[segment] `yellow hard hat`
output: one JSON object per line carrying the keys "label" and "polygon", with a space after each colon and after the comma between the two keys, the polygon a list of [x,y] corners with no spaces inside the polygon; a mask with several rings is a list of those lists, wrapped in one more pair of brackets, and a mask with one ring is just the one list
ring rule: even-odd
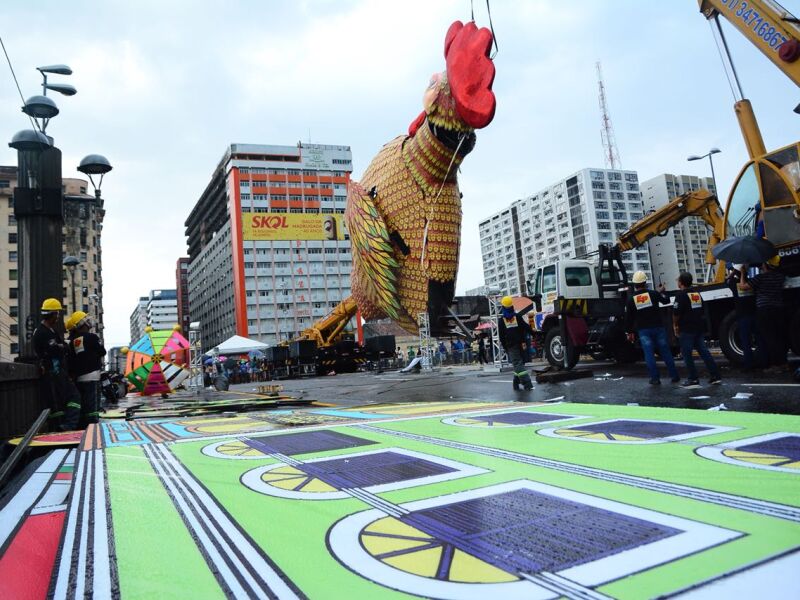
{"label": "yellow hard hat", "polygon": [[87,313],[79,310],[72,313],[72,314],[66,322],[66,328],[68,331],[73,329],[81,325],[83,320],[88,317]]}
{"label": "yellow hard hat", "polygon": [[508,308],[513,307],[513,300],[511,296],[504,296],[501,300],[501,305],[504,307]]}
{"label": "yellow hard hat", "polygon": [[60,301],[54,298],[48,298],[44,300],[40,310],[43,312],[55,312],[60,311],[63,309]]}
{"label": "yellow hard hat", "polygon": [[636,271],[633,276],[631,281],[635,284],[647,283],[647,275],[642,271]]}
{"label": "yellow hard hat", "polygon": [[124,355],[125,355],[129,352],[129,348],[128,346],[124,346],[120,348],[120,353]]}
{"label": "yellow hard hat", "polygon": [[775,255],[767,260],[766,263],[772,267],[778,267],[780,264],[780,255]]}

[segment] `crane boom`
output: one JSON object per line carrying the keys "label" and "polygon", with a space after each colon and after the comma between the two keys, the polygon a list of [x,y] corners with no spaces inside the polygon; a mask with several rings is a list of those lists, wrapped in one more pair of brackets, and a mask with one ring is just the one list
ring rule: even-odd
{"label": "crane boom", "polygon": [[798,86],[800,86],[800,21],[774,0],[698,0],[700,10],[708,20],[720,15],[727,20]]}
{"label": "crane boom", "polygon": [[701,189],[683,194],[674,198],[668,203],[655,211],[646,215],[619,236],[616,245],[622,252],[634,249],[642,245],[652,238],[658,235],[664,235],[671,228],[684,219],[691,216],[697,216],[712,228],[708,243],[706,255],[706,264],[713,264],[717,262],[710,251],[724,237],[724,226],[723,213],[716,196],[705,189]]}

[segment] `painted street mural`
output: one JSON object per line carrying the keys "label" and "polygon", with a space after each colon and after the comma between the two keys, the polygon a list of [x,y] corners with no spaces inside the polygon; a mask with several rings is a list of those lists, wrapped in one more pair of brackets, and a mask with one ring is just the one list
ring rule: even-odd
{"label": "painted street mural", "polygon": [[419,597],[459,599],[635,598],[661,596],[730,597],[730,589],[760,589],[766,598],[785,594],[774,582],[792,582],[800,562],[800,417],[601,405],[444,402],[278,411],[223,417],[117,420],[90,427],[78,448],[53,450],[2,509],[0,527],[0,580],[15,584],[0,591],[0,598],[245,598],[382,598]]}

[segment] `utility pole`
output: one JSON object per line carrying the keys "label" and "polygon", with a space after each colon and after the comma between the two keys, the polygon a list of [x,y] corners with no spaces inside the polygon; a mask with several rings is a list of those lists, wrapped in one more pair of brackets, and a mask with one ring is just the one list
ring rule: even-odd
{"label": "utility pole", "polygon": [[599,92],[599,105],[601,112],[601,138],[604,154],[604,160],[606,168],[615,169],[621,168],[621,162],[617,147],[612,123],[608,108],[604,84],[602,76],[601,64],[598,60],[596,64]]}
{"label": "utility pole", "polygon": [[14,192],[14,210],[18,231],[19,345],[19,357],[21,362],[34,362],[35,358],[31,342],[33,332],[38,323],[41,305],[45,298],[61,299],[63,295],[63,279],[62,252],[63,202],[61,168],[61,151],[53,146],[44,149],[17,145],[18,157],[18,184]]}

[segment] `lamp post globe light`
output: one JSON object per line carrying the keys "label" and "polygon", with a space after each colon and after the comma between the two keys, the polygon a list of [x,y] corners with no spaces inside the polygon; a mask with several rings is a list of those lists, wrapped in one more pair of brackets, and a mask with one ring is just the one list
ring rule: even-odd
{"label": "lamp post globe light", "polygon": [[713,155],[721,152],[720,148],[712,147],[707,153],[701,156],[697,155],[692,155],[687,157],[687,161],[694,161],[701,160],[707,157],[709,160],[711,169],[712,179],[715,189],[715,195],[719,196],[719,192],[716,181],[713,163]]}
{"label": "lamp post globe light", "polygon": [[63,266],[67,268],[70,274],[70,310],[67,312],[73,312],[79,309],[76,302],[75,283],[75,272],[77,265],[81,263],[78,258],[68,254],[62,261]]}

